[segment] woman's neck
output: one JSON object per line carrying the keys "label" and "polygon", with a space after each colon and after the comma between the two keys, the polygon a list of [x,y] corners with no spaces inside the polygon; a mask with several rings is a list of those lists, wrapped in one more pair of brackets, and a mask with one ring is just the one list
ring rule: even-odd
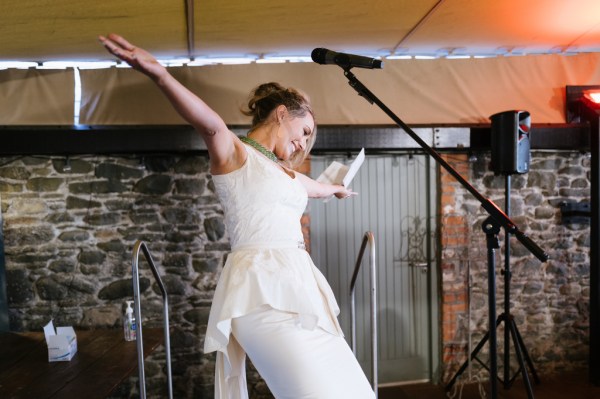
{"label": "woman's neck", "polygon": [[248,137],[252,139],[260,144],[268,150],[273,151],[275,147],[276,138],[276,134],[273,132],[273,128],[269,125],[264,125],[252,130],[248,133]]}

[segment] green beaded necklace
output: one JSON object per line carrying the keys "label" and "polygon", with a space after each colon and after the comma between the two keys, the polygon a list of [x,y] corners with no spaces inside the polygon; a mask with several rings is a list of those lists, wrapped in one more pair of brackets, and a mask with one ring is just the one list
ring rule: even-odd
{"label": "green beaded necklace", "polygon": [[274,162],[278,163],[278,159],[276,155],[271,151],[267,149],[262,145],[256,141],[251,138],[244,136],[243,136],[239,138],[243,142],[248,144],[253,147],[268,158]]}

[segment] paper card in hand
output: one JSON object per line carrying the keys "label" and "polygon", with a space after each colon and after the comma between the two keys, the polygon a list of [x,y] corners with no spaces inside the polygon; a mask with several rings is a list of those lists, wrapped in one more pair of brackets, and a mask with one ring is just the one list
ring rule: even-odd
{"label": "paper card in hand", "polygon": [[[365,158],[364,148],[363,148],[353,162],[349,165],[345,165],[339,162],[335,161],[330,164],[316,180],[319,182],[331,184],[339,184],[348,188],[350,183],[360,168]],[[328,201],[331,197],[324,200]]]}

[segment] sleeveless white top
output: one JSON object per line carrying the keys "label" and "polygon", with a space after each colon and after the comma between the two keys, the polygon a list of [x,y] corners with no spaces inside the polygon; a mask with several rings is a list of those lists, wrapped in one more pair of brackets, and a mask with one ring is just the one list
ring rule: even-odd
{"label": "sleeveless white top", "polygon": [[[339,313],[339,308],[329,284],[305,251],[300,219],[307,205],[307,192],[297,178],[293,179],[271,161],[246,144],[247,160],[241,168],[227,174],[212,176],[216,191],[224,209],[226,228],[230,237],[232,252],[228,256],[216,288],[210,313],[204,345],[204,353],[218,351],[216,377],[217,391],[245,390],[244,351],[231,336],[231,320],[259,309],[268,307],[298,314],[303,328],[312,329],[319,327],[335,335],[343,335],[336,317]],[[247,397],[247,393],[238,392],[228,394],[221,397]],[[229,381],[232,376],[244,381]]]}

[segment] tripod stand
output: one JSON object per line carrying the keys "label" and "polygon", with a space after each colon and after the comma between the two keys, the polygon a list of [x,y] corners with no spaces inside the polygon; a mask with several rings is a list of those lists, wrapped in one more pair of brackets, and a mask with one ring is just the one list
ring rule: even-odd
{"label": "tripod stand", "polygon": [[[505,228],[505,266],[502,272],[504,276],[504,312],[499,315],[495,323],[496,329],[504,322],[504,350],[503,379],[501,379],[505,389],[509,389],[520,370],[529,399],[534,399],[530,380],[525,363],[526,362],[536,384],[540,384],[540,381],[513,317],[510,312],[510,282],[511,278],[510,265],[510,232]],[[496,358],[490,359],[492,366],[488,369],[486,365],[477,358],[479,352],[489,339],[491,347],[490,356],[495,356],[496,352],[495,343],[496,332],[495,329],[487,332],[455,375],[447,386],[447,390],[451,389],[458,378],[466,369],[470,361],[475,360],[491,372],[490,379],[494,387],[498,378],[496,371]],[[493,226],[487,228],[490,217],[483,225],[488,238],[488,253],[493,252],[493,248],[498,248],[497,242],[492,236],[500,230],[494,230]],[[513,377],[510,377],[510,341],[512,337],[519,368]],[[505,174],[505,213],[510,216],[510,174]],[[490,272],[488,279],[490,297],[495,296],[495,273]],[[493,321],[492,315],[496,312],[491,310],[490,317]]]}

